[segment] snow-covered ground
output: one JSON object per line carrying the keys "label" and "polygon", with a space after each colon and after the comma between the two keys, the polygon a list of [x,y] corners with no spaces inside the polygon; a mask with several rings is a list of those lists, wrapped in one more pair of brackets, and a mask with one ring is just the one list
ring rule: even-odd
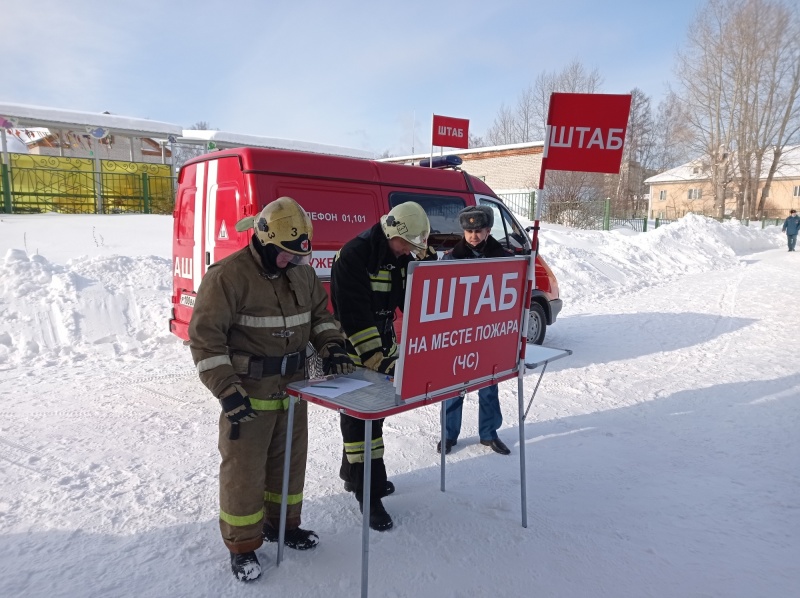
{"label": "snow-covered ground", "polygon": [[[649,233],[576,231],[545,224],[541,249],[559,280],[566,307],[544,344],[573,349],[574,355],[550,365],[525,423],[528,461],[528,528],[520,527],[518,421],[514,380],[500,385],[505,421],[499,435],[512,449],[512,457],[499,456],[477,443],[477,397],[470,394],[464,411],[464,431],[448,461],[448,492],[439,492],[438,408],[427,407],[389,418],[385,423],[386,463],[398,492],[384,501],[396,524],[392,532],[371,532],[369,589],[372,597],[748,597],[800,595],[800,350],[798,315],[800,259],[788,254],[780,228],[749,228],[691,216]],[[274,543],[258,550],[265,570],[261,580],[246,586],[233,578],[217,526],[217,403],[197,379],[187,348],[167,332],[171,283],[171,217],[161,216],[74,216],[50,214],[0,217],[0,597],[359,596],[361,519],[355,499],[343,490],[337,474],[341,450],[337,414],[311,405],[311,436],[303,522],[322,536],[319,548],[304,554],[286,549],[284,562],[276,568]]]}

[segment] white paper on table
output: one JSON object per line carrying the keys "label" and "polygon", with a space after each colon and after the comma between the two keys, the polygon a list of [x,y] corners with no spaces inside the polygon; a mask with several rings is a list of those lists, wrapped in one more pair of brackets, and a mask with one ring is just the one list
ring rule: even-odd
{"label": "white paper on table", "polygon": [[320,381],[319,383],[312,383],[311,386],[307,387],[305,391],[311,391],[314,395],[329,398],[335,398],[345,393],[360,389],[368,386],[372,384],[371,382],[346,378],[336,378],[338,379]]}

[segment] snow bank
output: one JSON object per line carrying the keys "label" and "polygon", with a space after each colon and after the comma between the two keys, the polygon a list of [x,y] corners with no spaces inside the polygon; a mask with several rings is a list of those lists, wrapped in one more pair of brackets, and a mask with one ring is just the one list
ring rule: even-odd
{"label": "snow bank", "polygon": [[737,222],[720,223],[712,219],[690,214],[676,222],[645,233],[639,233],[625,229],[606,231],[583,231],[543,223],[541,234],[541,253],[556,275],[566,308],[602,297],[612,297],[666,282],[688,274],[733,268],[741,263],[737,256],[775,248],[785,242],[775,226],[764,230],[742,226]]}
{"label": "snow bank", "polygon": [[[0,222],[0,249],[5,255],[0,266],[0,363],[15,363],[54,359],[75,354],[119,355],[130,352],[137,356],[162,342],[179,342],[168,333],[171,283],[171,218],[163,216],[78,216],[47,214],[27,216],[4,216]],[[778,247],[784,240],[775,226],[764,231],[729,222],[725,224],[690,214],[679,221],[644,234],[620,229],[610,232],[577,230],[544,224],[541,246],[543,255],[557,276],[566,313],[588,301],[615,296],[640,288],[657,285],[687,274],[732,268],[739,264],[738,255]],[[143,248],[153,248],[153,255],[141,255]]]}

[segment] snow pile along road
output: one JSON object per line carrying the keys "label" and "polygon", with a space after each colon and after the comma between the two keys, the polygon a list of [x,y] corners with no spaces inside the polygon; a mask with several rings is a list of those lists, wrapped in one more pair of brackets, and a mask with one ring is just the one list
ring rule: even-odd
{"label": "snow pile along road", "polygon": [[[5,243],[15,238],[38,250],[32,256],[21,246],[1,247],[6,252],[0,266],[0,363],[16,364],[55,359],[73,354],[149,354],[154,344],[171,341],[167,323],[171,306],[171,219],[163,216],[99,216],[77,217],[51,214],[37,216],[7,216],[0,220],[0,232]],[[556,274],[566,308],[669,281],[686,274],[730,268],[738,264],[738,255],[776,247],[783,241],[778,234],[769,234],[731,222],[722,223],[690,214],[677,222],[642,235],[623,229],[610,232],[579,231],[556,226],[543,225],[541,252]],[[65,241],[64,227],[68,225],[82,242],[70,244]],[[153,244],[153,254],[130,258],[149,244]],[[55,256],[71,255],[64,265],[57,265]],[[45,241],[59,239],[52,251]],[[57,230],[51,235],[45,234],[48,226]],[[136,252],[128,251],[128,245],[136,245]],[[117,248],[126,255],[110,254]]]}
{"label": "snow pile along road", "polygon": [[727,269],[739,265],[738,256],[778,247],[784,242],[776,226],[764,231],[759,228],[748,228],[735,221],[727,221],[723,224],[705,217],[689,214],[678,221],[643,234],[626,229],[618,229],[608,232],[575,230],[544,224],[542,231],[541,253],[556,274],[565,303],[574,304],[617,296],[639,289],[667,282],[688,274]]}

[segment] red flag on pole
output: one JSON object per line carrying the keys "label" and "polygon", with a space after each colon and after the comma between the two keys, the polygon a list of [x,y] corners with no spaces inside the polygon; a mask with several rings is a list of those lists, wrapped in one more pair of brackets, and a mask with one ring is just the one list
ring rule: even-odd
{"label": "red flag on pole", "polygon": [[437,146],[467,149],[469,144],[468,131],[470,120],[437,115],[433,115],[432,145]]}
{"label": "red flag on pole", "polygon": [[543,187],[545,170],[560,170],[617,174],[620,168],[631,102],[631,95],[599,94],[552,93],[549,106],[543,160],[539,188]]}

